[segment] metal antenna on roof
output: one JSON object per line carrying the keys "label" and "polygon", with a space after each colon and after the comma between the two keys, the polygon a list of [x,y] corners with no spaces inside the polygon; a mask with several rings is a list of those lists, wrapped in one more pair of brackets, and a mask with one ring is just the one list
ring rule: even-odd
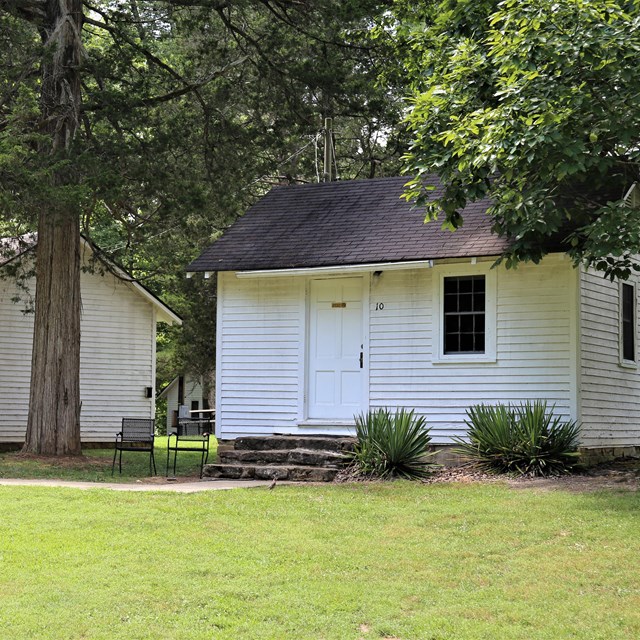
{"label": "metal antenna on roof", "polygon": [[321,182],[319,166],[319,139],[322,134],[321,132],[317,132],[314,138],[315,163],[314,165],[317,183]]}
{"label": "metal antenna on roof", "polygon": [[324,135],[324,152],[323,175],[323,182],[329,182],[333,180],[333,141],[332,118],[325,118]]}
{"label": "metal antenna on roof", "polygon": [[335,173],[335,180],[339,180],[340,178],[339,173],[338,175],[337,156],[335,146],[335,138],[332,134],[331,137],[331,154],[333,162],[333,166]]}

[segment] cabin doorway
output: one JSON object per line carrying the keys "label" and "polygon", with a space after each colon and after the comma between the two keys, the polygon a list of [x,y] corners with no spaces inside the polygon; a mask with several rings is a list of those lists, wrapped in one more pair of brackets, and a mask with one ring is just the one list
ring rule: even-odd
{"label": "cabin doorway", "polygon": [[309,303],[308,396],[308,419],[349,421],[363,409],[364,356],[363,305],[364,277],[341,278],[315,279],[310,282]]}

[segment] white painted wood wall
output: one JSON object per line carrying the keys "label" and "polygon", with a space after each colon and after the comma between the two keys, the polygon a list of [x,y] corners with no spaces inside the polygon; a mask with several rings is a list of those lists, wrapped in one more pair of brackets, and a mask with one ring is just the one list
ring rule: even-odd
{"label": "white painted wood wall", "polygon": [[[82,313],[81,326],[81,434],[83,442],[112,442],[120,427],[122,417],[154,417],[154,398],[145,398],[145,388],[155,385],[155,364],[156,312],[153,306],[129,285],[110,274],[83,273],[81,278]],[[24,305],[12,303],[11,299],[16,293],[15,285],[9,280],[0,280],[0,442],[22,442],[25,434],[29,394],[33,314],[23,315]]]}
{"label": "white painted wood wall", "polygon": [[236,279],[234,274],[222,273],[219,278],[216,371],[216,436],[224,438],[233,438],[242,435],[297,432],[299,395],[303,392],[299,379],[303,360],[305,317],[304,278]]}
{"label": "white painted wood wall", "polygon": [[[497,269],[496,340],[496,360],[492,363],[441,364],[433,362],[433,293],[441,266],[430,269],[383,271],[381,276],[364,275],[369,283],[369,316],[365,339],[369,370],[369,406],[409,407],[426,416],[435,443],[447,443],[453,435],[463,435],[466,408],[475,403],[517,402],[528,399],[546,398],[562,415],[577,417],[577,274],[568,261],[558,256],[549,256],[539,265],[522,265],[516,270]],[[217,354],[217,436],[226,439],[248,434],[293,433],[345,433],[345,428],[300,426],[304,419],[306,313],[307,276],[237,278],[233,272],[219,274]],[[469,276],[484,267],[465,261]],[[377,303],[384,302],[384,310],[376,310]]]}
{"label": "white painted wood wall", "polygon": [[[620,283],[607,280],[598,271],[581,272],[581,329],[580,410],[584,446],[596,447],[640,446],[640,372],[637,365],[621,361],[620,330]],[[639,353],[638,342],[640,335],[638,328],[638,297],[640,277],[633,275],[627,283],[635,285],[636,301],[636,359]]]}

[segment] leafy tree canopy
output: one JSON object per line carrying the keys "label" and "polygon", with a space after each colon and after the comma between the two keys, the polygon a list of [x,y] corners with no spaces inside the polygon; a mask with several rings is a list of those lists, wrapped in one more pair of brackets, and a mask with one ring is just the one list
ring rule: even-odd
{"label": "leafy tree canopy", "polygon": [[[640,211],[624,199],[631,186],[639,179],[640,135],[640,19],[637,2],[617,0],[444,0],[422,4],[399,0],[387,28],[397,37],[405,72],[412,80],[413,95],[407,120],[412,140],[405,167],[413,177],[406,195],[426,207],[428,220],[441,216],[445,226],[454,229],[464,223],[459,211],[470,201],[490,197],[495,232],[513,237],[512,249],[503,257],[509,267],[522,260],[538,261],[552,247],[562,246],[576,262],[598,267],[612,277],[627,278],[633,266],[632,254],[640,252]],[[439,173],[445,189],[442,197],[430,199],[421,179],[423,173]]]}
{"label": "leafy tree canopy", "polygon": [[75,43],[80,63],[73,69],[80,87],[71,101],[80,114],[64,149],[51,149],[51,121],[69,114],[67,107],[53,105],[43,116],[42,89],[47,67],[60,47],[46,44],[51,32],[46,12],[57,0],[0,0],[0,46],[5,53],[0,63],[0,235],[36,230],[40,212],[58,210],[78,221],[83,233],[178,311],[188,322],[170,369],[191,366],[197,374],[213,368],[213,286],[184,280],[184,266],[273,184],[313,180],[321,169],[322,143],[318,136],[324,116],[332,116],[337,126],[338,172],[343,178],[393,174],[399,166],[399,146],[392,128],[398,119],[400,101],[375,81],[379,72],[376,45],[367,39],[372,17],[387,3],[373,0],[295,0],[87,0],[82,3],[81,31]]}

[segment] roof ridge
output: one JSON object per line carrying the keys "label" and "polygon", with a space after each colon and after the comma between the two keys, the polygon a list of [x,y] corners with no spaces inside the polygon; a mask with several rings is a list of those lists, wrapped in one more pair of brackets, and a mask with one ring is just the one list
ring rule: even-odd
{"label": "roof ridge", "polygon": [[337,186],[358,184],[401,180],[402,179],[408,182],[411,178],[408,176],[379,176],[381,177],[367,178],[360,178],[344,180],[337,180],[321,182],[312,182],[274,185],[270,191],[274,190],[298,188],[323,187],[331,186],[335,188]]}

